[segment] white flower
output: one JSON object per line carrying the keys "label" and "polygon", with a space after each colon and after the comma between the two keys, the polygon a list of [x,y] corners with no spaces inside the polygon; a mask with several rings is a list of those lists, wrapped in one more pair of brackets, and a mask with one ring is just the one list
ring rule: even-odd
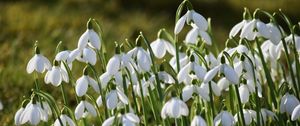
{"label": "white flower", "polygon": [[60,121],[58,120],[60,119],[56,119],[55,123],[54,121],[54,126],[72,126],[76,126],[75,122],[68,116],[64,114],[62,114],[62,116],[61,114],[59,118],[61,119],[63,125],[61,125]]}
{"label": "white flower", "polygon": [[202,90],[198,88],[201,88],[195,85],[186,85],[182,90],[182,100],[186,102],[187,101],[191,98],[194,93],[197,93],[198,95],[198,90]]}
{"label": "white flower", "polygon": [[193,28],[187,33],[185,40],[186,43],[197,44],[198,41],[198,37],[200,37],[204,43],[208,44],[206,45],[211,45],[212,43],[211,37],[210,36],[207,32],[203,31],[194,24],[191,24]]}
{"label": "white flower", "polygon": [[160,59],[164,57],[166,53],[167,52],[168,52],[172,55],[175,55],[175,49],[173,45],[169,42],[164,39],[160,38],[158,38],[150,44],[151,47],[155,56],[156,57]]}
{"label": "white flower", "polygon": [[223,111],[219,113],[214,119],[214,126],[217,126],[221,124],[223,126],[233,126],[235,124],[235,120],[233,116],[228,112],[227,111]]}
{"label": "white flower", "polygon": [[79,49],[77,48],[70,52],[69,57],[67,59],[67,63],[69,64],[71,63],[76,59],[81,62],[88,63],[92,64],[90,65],[95,65],[97,60],[97,55],[95,51],[91,48],[89,47],[85,47],[87,48]]}
{"label": "white flower", "polygon": [[271,61],[275,61],[280,58],[281,54],[281,51],[283,47],[283,45],[281,44],[276,45],[271,42],[270,40],[266,40],[261,46],[262,52],[264,53],[265,59],[270,59]]}
{"label": "white flower", "polygon": [[102,106],[102,102],[103,104],[102,100],[102,96],[101,95],[97,98],[96,102],[99,107]]}
{"label": "white flower", "polygon": [[133,59],[137,60],[136,61],[136,63],[138,67],[139,72],[146,72],[150,71],[151,67],[151,59],[149,53],[142,48],[141,46],[138,46],[134,48],[127,53],[127,55]]}
{"label": "white flower", "polygon": [[[245,24],[244,25],[244,26],[241,31],[240,38],[245,38],[249,40],[253,40],[257,37],[259,36],[263,36],[263,37],[268,39],[270,36],[270,32],[268,26],[263,22],[258,19],[254,19],[250,21]],[[255,29],[257,30],[254,30]]]}
{"label": "white flower", "polygon": [[270,35],[268,39],[275,45],[278,45],[282,38],[282,36],[279,28],[273,23],[268,23],[267,26],[269,30],[269,33]]}
{"label": "white flower", "polygon": [[110,74],[108,75],[113,75],[120,71],[121,69],[126,68],[131,72],[134,72],[134,68],[136,68],[136,66],[132,59],[127,55],[123,53],[116,53],[108,62],[106,68],[106,73]]}
{"label": "white flower", "polygon": [[144,78],[141,82],[141,86],[142,86],[141,88],[139,84],[134,85],[133,84],[134,92],[136,92],[136,94],[140,97],[142,97],[141,92],[142,89],[143,96],[146,97],[149,95],[149,89],[148,89],[149,87],[151,91],[152,90],[155,88],[153,82],[149,81],[151,80],[145,81]]}
{"label": "white flower", "polygon": [[220,65],[219,65],[215,67],[206,73],[206,74],[203,81],[205,83],[207,83],[213,79],[218,72],[222,73],[223,75],[224,73],[225,78],[229,81],[234,84],[238,84],[239,82],[239,78],[237,74],[234,70],[233,68],[226,64],[222,64]]}
{"label": "white flower", "polygon": [[249,100],[250,92],[247,85],[243,84],[238,88],[241,101],[242,104],[244,104],[248,102]]}
{"label": "white flower", "polygon": [[[179,60],[180,68],[183,68],[189,61],[188,57],[185,53],[181,52],[179,52],[178,56],[179,54]],[[170,59],[169,63],[175,71],[177,69],[176,56],[175,55]]]}
{"label": "white flower", "polygon": [[68,58],[70,54],[70,51],[69,50],[66,50],[62,51],[56,54],[55,59],[57,61],[66,61]]}
{"label": "white flower", "polygon": [[242,30],[245,25],[246,24],[250,21],[247,20],[242,20],[242,21],[235,25],[231,30],[229,34],[230,39],[231,38],[235,36]]}
{"label": "white flower", "polygon": [[190,22],[192,21],[200,30],[205,31],[208,29],[208,23],[206,19],[201,15],[193,10],[188,10],[186,14],[181,17],[176,23],[174,31],[175,34],[178,34],[183,29],[185,22],[188,24],[192,23]]}
{"label": "white flower", "polygon": [[[252,122],[252,121],[256,119],[256,112],[253,110],[243,109],[243,114],[245,122],[246,125],[250,125]],[[235,113],[234,119],[235,117],[235,122],[238,122],[239,118],[238,116],[240,116],[240,112],[236,114]]]}
{"label": "white flower", "polygon": [[[31,103],[28,103],[24,110],[23,109],[23,113],[22,110],[18,111],[15,117],[16,120],[14,121],[19,121],[19,118],[21,121],[20,124],[26,124],[24,123],[28,122],[32,125],[38,125],[38,124],[41,120],[43,121],[47,121],[48,119],[48,117],[47,112],[44,111],[41,107],[41,106],[33,102],[29,102]],[[20,117],[19,114],[20,114],[21,114]],[[15,122],[18,123],[20,122]],[[19,117],[18,119],[18,115]]]}
{"label": "white flower", "polygon": [[81,96],[80,97],[86,94],[87,90],[88,90],[88,86],[90,86],[98,93],[100,93],[100,91],[99,87],[97,83],[94,79],[90,77],[87,74],[82,76],[76,81],[76,92],[77,96]]}
{"label": "white flower", "polygon": [[286,112],[290,115],[291,115],[296,106],[300,104],[299,100],[293,95],[292,95],[288,93],[287,93],[281,98],[280,107],[280,113],[282,113]]}
{"label": "white flower", "polygon": [[[295,46],[297,50],[297,52],[300,52],[300,37],[296,34],[294,34],[295,44]],[[285,38],[285,41],[289,44],[293,44],[293,35],[291,34]]]}
{"label": "white flower", "polygon": [[175,97],[174,97],[169,100],[169,101],[165,103],[161,111],[161,117],[164,119],[168,117],[166,116],[168,116],[172,118],[180,118],[182,116],[188,116],[189,112],[189,110],[187,106],[184,102],[179,99]]}
{"label": "white flower", "polygon": [[50,83],[55,86],[56,86],[56,87],[60,85],[62,81],[66,82],[67,83],[69,82],[69,78],[67,72],[61,68],[57,66],[54,65],[51,70],[48,71],[45,76],[44,80],[46,84]]}
{"label": "white flower", "polygon": [[293,121],[297,120],[300,116],[300,105],[297,105],[294,109],[292,113],[291,120]]}
{"label": "white flower", "polygon": [[[172,84],[176,82],[175,81],[173,77],[168,73],[163,70],[158,72],[158,76],[159,80],[163,82],[164,83],[168,84]],[[153,78],[156,76],[152,76]]]}
{"label": "white flower", "polygon": [[[192,73],[196,75],[198,79],[204,79],[204,77],[206,73],[206,69],[201,66],[195,62],[195,60],[193,54],[190,58],[190,62],[181,69],[180,70],[177,76],[177,78],[179,82],[180,83],[184,81],[186,81],[187,78],[188,80],[188,76]],[[189,80],[188,82],[190,82]]]}
{"label": "white flower", "polygon": [[191,123],[191,126],[207,126],[206,121],[199,115],[198,115],[194,117]]}
{"label": "white flower", "polygon": [[97,115],[95,107],[90,103],[87,101],[84,100],[80,102],[77,106],[75,110],[75,114],[74,112],[76,120],[79,120],[80,118],[84,118],[89,114],[95,117]]}
{"label": "white flower", "polygon": [[[128,113],[124,114],[121,115],[120,113],[118,116],[113,116],[107,119],[103,122],[102,126],[111,126],[113,125],[116,120],[116,122],[120,122],[124,125],[122,126],[134,126],[138,124],[139,124],[140,120],[138,116],[133,113]],[[117,123],[116,125],[118,125]]]}
{"label": "white flower", "polygon": [[[83,33],[79,39],[78,44],[78,48],[81,49],[85,48],[87,45],[88,43],[89,45],[90,46],[96,49],[100,50],[101,46],[101,40],[98,34],[90,27],[91,28],[87,28],[87,30]],[[89,20],[88,25],[91,25],[91,23]]]}
{"label": "white flower", "polygon": [[31,74],[29,73],[32,73],[34,71],[41,73],[42,73],[47,69],[51,69],[51,64],[49,60],[41,54],[38,53],[34,55],[30,60],[27,65],[27,69],[26,67],[27,73]]}
{"label": "white flower", "polygon": [[21,107],[16,113],[14,117],[15,126],[16,124],[17,126],[23,124],[21,118],[21,116],[24,112],[25,108],[23,107]]}
{"label": "white flower", "polygon": [[116,88],[117,89],[112,89],[106,96],[106,105],[108,109],[115,109],[118,105],[120,101],[124,104],[129,104],[129,102],[128,98],[120,89]]}

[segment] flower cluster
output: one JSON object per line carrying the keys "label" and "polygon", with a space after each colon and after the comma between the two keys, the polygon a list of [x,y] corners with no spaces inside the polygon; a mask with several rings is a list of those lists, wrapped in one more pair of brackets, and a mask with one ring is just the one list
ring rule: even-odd
{"label": "flower cluster", "polygon": [[[60,50],[58,45],[52,66],[48,59],[42,55],[36,44],[35,54],[26,67],[27,72],[35,75],[35,86],[30,97],[23,102],[21,108],[15,113],[15,125],[21,125],[27,123],[37,126],[41,121],[58,126],[92,125],[92,124],[105,126],[118,125],[190,125],[194,126],[219,125],[227,126],[240,125],[294,125],[299,124],[300,110],[299,94],[300,86],[300,65],[299,60],[300,38],[296,33],[299,26],[291,24],[290,20],[280,11],[272,15],[262,10],[257,9],[252,14],[245,8],[243,20],[231,29],[225,48],[219,52],[209,48],[218,43],[213,43],[210,20],[195,11],[192,5],[188,0],[184,0],[178,8],[176,22],[173,36],[163,28],[159,31],[156,40],[150,43],[141,31],[134,44],[127,41],[121,44],[116,43],[115,52],[109,60],[104,49],[105,44],[100,34],[101,30],[96,20],[90,19],[87,24],[87,29],[79,39],[77,48],[72,50]],[[42,90],[38,76],[45,72],[44,83],[52,85],[61,89],[63,101],[63,105],[58,103],[50,94]],[[82,75],[76,79],[72,70],[76,61],[80,62],[84,67]],[[287,31],[277,22],[278,18],[285,21],[290,31]],[[182,40],[179,36],[184,28],[191,29]],[[74,90],[74,97],[66,93],[67,86]],[[76,105],[72,105],[67,99],[76,99]],[[269,17],[268,21],[261,20],[260,16]]]}

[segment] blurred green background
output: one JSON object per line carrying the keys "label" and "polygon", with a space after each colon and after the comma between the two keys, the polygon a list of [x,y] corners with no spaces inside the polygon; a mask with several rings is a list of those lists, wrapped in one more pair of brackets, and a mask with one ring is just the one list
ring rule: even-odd
{"label": "blurred green background", "polygon": [[[156,38],[157,31],[161,28],[165,28],[172,33],[173,29],[176,9],[182,0],[66,0],[62,1],[58,0],[36,0],[32,1],[26,0],[2,0],[0,3],[0,99],[4,105],[4,110],[0,111],[0,125],[12,125],[14,114],[20,106],[24,95],[29,95],[30,90],[33,86],[33,76],[27,74],[25,69],[28,61],[33,55],[33,47],[35,40],[39,41],[41,52],[51,60],[53,59],[56,45],[60,41],[70,49],[74,49],[80,36],[86,29],[86,23],[89,18],[95,18],[101,23],[103,31],[104,42],[108,49],[113,49],[114,41],[123,42],[127,38],[133,41],[139,31],[143,31],[146,36],[152,41]],[[276,12],[280,7],[285,13],[291,17],[295,24],[300,18],[299,14],[300,0],[191,0],[194,6],[194,9],[205,17],[212,17],[212,28],[214,41],[221,49],[225,41],[232,26],[242,20],[243,7],[248,7],[252,13],[257,7],[271,12]],[[49,86],[43,87],[53,94],[57,93],[56,98],[61,101],[59,90]],[[77,78],[81,73],[75,75]]]}

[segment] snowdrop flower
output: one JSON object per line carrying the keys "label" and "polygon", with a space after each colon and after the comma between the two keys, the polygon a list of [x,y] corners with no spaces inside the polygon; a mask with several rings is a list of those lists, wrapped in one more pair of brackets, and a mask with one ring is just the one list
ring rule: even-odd
{"label": "snowdrop flower", "polygon": [[113,116],[107,119],[103,122],[102,126],[111,126],[115,123],[113,122],[120,122],[124,125],[122,126],[134,126],[139,124],[140,120],[138,116],[133,113],[128,113],[124,114],[122,111],[122,114],[117,115],[119,116]]}
{"label": "snowdrop flower", "polygon": [[172,55],[175,55],[175,49],[173,45],[168,41],[162,38],[161,35],[162,37],[161,33],[162,35],[162,30],[160,30],[158,34],[158,38],[150,44],[151,47],[155,56],[156,57],[160,59],[164,57],[166,53],[167,52],[168,52]]}
{"label": "snowdrop flower", "polygon": [[24,113],[25,107],[22,106],[16,113],[14,117],[14,121],[15,125],[18,125],[16,126],[23,124],[21,119],[21,115]]}
{"label": "snowdrop flower", "polygon": [[266,59],[270,59],[271,61],[275,61],[280,58],[281,54],[281,51],[283,47],[283,45],[281,44],[276,45],[271,42],[270,40],[266,40],[261,46],[261,48],[264,54],[265,58]]}
{"label": "snowdrop flower", "polygon": [[[39,106],[34,98],[33,99],[30,103],[26,104],[28,105],[24,108],[26,109],[20,110],[16,113],[15,120],[17,124],[26,124],[24,123],[28,122],[32,125],[38,125],[38,124],[42,119],[42,121],[46,121],[48,120],[48,116],[47,112],[46,112],[42,109],[40,105]],[[22,122],[17,122],[20,120]],[[20,114],[22,115],[19,115]]]}
{"label": "snowdrop flower", "polygon": [[67,59],[67,63],[69,64],[71,63],[76,59],[81,62],[88,63],[92,64],[90,65],[95,65],[97,60],[97,55],[95,51],[91,48],[89,47],[85,47],[87,48],[79,49],[77,48],[70,52],[69,57]]}
{"label": "snowdrop flower", "polygon": [[56,119],[53,125],[55,126],[76,126],[75,122],[67,115],[66,114],[62,114],[62,116],[61,114],[59,118],[61,119],[62,123],[62,125],[61,124],[59,120],[60,119]]}
{"label": "snowdrop flower", "polygon": [[275,45],[278,45],[282,38],[282,36],[280,30],[276,25],[277,24],[272,23],[268,23],[267,26],[269,31],[269,35],[270,34],[268,39]]}
{"label": "snowdrop flower", "polygon": [[115,88],[114,84],[112,87],[112,89],[106,96],[106,105],[108,109],[115,109],[118,105],[119,103],[128,104],[129,104],[129,102],[128,98],[119,88]]}
{"label": "snowdrop flower", "polygon": [[196,115],[193,119],[191,123],[191,126],[207,126],[206,122],[200,115]]}
{"label": "snowdrop flower", "polygon": [[234,84],[238,84],[239,82],[239,78],[237,74],[232,67],[226,64],[225,63],[225,58],[226,57],[222,56],[221,61],[222,64],[219,65],[215,67],[206,73],[203,81],[205,83],[207,83],[213,79],[218,72],[221,72],[219,73],[224,74],[225,78],[229,81]]}
{"label": "snowdrop flower", "polygon": [[204,56],[206,57],[204,57],[209,67],[212,68],[220,64],[219,62],[214,55],[210,52],[209,53]]}
{"label": "snowdrop flower", "polygon": [[83,77],[82,75],[76,82],[76,86],[75,89],[77,96],[81,97],[81,96],[85,95],[88,89],[88,86],[91,86],[98,94],[100,91],[99,87],[97,83],[94,79],[89,76],[88,75],[87,68],[85,68],[84,71]]}
{"label": "snowdrop flower", "polygon": [[293,95],[292,95],[288,93],[287,93],[281,98],[280,107],[280,113],[282,113],[286,112],[290,115],[291,115],[296,106],[300,104],[299,100]]}
{"label": "snowdrop flower", "polygon": [[[189,61],[188,57],[183,51],[182,53],[182,49],[183,48],[179,49],[179,54],[178,52],[179,60],[180,68],[183,68]],[[177,68],[177,64],[176,57],[175,55],[170,59],[169,63],[175,71]]]}
{"label": "snowdrop flower", "polygon": [[293,121],[297,120],[300,116],[300,105],[297,105],[294,109],[292,113],[291,120]]}
{"label": "snowdrop flower", "polygon": [[[55,59],[57,61],[61,62],[65,62],[71,70],[72,68],[72,62],[68,62],[68,59],[70,55],[71,51],[67,50],[63,50],[65,51],[62,51],[56,54]],[[66,71],[68,70],[66,69],[63,63],[61,63],[61,68]]]}
{"label": "snowdrop flower", "polygon": [[58,63],[55,59],[54,64],[51,70],[50,70],[46,73],[45,78],[44,80],[46,84],[52,83],[51,84],[55,86],[56,86],[56,87],[60,85],[62,81],[66,82],[67,83],[69,82],[69,78],[68,75],[65,70],[64,70],[58,66]]}
{"label": "snowdrop flower", "polygon": [[40,55],[40,51],[38,47],[36,47],[35,50],[35,54],[30,60],[27,65],[27,69],[26,67],[27,73],[31,74],[29,73],[32,73],[34,71],[41,73],[42,73],[47,69],[51,69],[51,64],[49,60],[41,54]]}
{"label": "snowdrop flower", "polygon": [[243,20],[237,24],[230,30],[229,37],[232,38],[238,34],[243,28],[245,25],[245,23],[246,25],[249,21],[245,19]]}
{"label": "snowdrop flower", "polygon": [[241,101],[242,104],[244,104],[248,102],[249,100],[250,92],[247,85],[243,84],[240,84],[242,85],[238,88]]}
{"label": "snowdrop flower", "polygon": [[78,43],[78,47],[79,49],[83,49],[88,45],[95,49],[100,50],[101,46],[101,40],[99,36],[93,29],[93,28],[92,24],[91,19],[90,19],[87,24],[87,30],[83,33],[79,39]]}
{"label": "snowdrop flower", "polygon": [[[161,82],[167,84],[171,84],[175,83],[175,81],[173,77],[168,73],[164,70],[163,64],[161,64],[160,67],[160,71],[158,73],[158,77]],[[154,75],[149,79],[153,79],[154,81],[155,76]]]}
{"label": "snowdrop flower", "polygon": [[227,111],[223,111],[219,113],[214,119],[214,126],[217,126],[221,124],[223,126],[233,126],[235,124],[235,120],[233,116],[228,112]]}
{"label": "snowdrop flower", "polygon": [[268,39],[270,36],[270,32],[268,26],[263,22],[258,19],[254,19],[250,21],[245,24],[241,31],[240,38],[245,38],[249,40],[254,40],[256,37],[263,36],[263,37]]}
{"label": "snowdrop flower", "polygon": [[[250,125],[252,122],[252,121],[256,119],[256,111],[253,110],[243,109],[243,113],[245,122],[246,125]],[[240,112],[236,114],[235,113],[234,119],[235,117],[235,122],[238,123],[239,116],[238,118],[239,115],[240,117]]]}
{"label": "snowdrop flower", "polygon": [[77,105],[77,107],[75,109],[75,114],[74,112],[76,120],[79,120],[80,118],[84,118],[88,115],[90,114],[91,115],[95,117],[97,115],[95,107],[90,103],[84,99]]}
{"label": "snowdrop flower", "polygon": [[179,34],[183,28],[185,23],[190,24],[192,21],[200,30],[205,31],[208,29],[208,23],[206,19],[201,15],[193,10],[188,10],[185,15],[182,16],[176,23],[174,31],[175,34]]}
{"label": "snowdrop flower", "polygon": [[[199,94],[198,91],[199,93],[201,89],[199,88],[201,87],[199,87],[194,84],[189,84],[191,85],[186,85],[182,90],[182,98],[184,102],[188,101],[193,95],[194,93]],[[208,94],[208,93],[206,90],[207,94]],[[194,80],[193,82],[195,82]],[[203,91],[202,93],[204,93]]]}
{"label": "snowdrop flower", "polygon": [[168,118],[166,117],[168,116],[172,118],[180,118],[182,116],[188,116],[189,112],[189,110],[187,106],[184,102],[179,99],[175,97],[172,97],[169,101],[165,103],[161,111],[161,117],[164,119]]}
{"label": "snowdrop flower", "polygon": [[[300,52],[300,37],[296,34],[294,34],[295,44],[297,51]],[[290,44],[293,44],[293,35],[291,34],[285,38],[285,41]]]}
{"label": "snowdrop flower", "polygon": [[139,72],[146,72],[150,71],[151,67],[151,59],[149,53],[142,48],[141,43],[141,37],[139,36],[136,40],[136,47],[131,50],[126,54],[133,59],[135,59],[137,63],[136,63],[139,69],[136,70],[139,70]]}
{"label": "snowdrop flower", "polygon": [[190,62],[182,68],[179,72],[177,76],[177,78],[179,82],[180,83],[186,80],[191,73],[196,75],[198,78],[199,79],[203,80],[206,73],[206,69],[201,66],[195,62],[195,58],[192,54],[190,57]]}
{"label": "snowdrop flower", "polygon": [[136,68],[136,65],[135,64],[129,55],[127,55],[122,52],[121,51],[119,46],[117,44],[115,51],[115,55],[109,60],[107,65],[106,68],[106,73],[108,73],[110,75],[114,75],[121,70],[121,69],[126,68],[131,72],[134,72],[134,68]]}
{"label": "snowdrop flower", "polygon": [[212,43],[211,37],[210,36],[207,32],[203,31],[194,24],[193,23],[191,24],[193,28],[187,33],[185,40],[186,43],[195,44],[197,44],[199,36],[202,40],[202,41],[208,45],[211,45]]}

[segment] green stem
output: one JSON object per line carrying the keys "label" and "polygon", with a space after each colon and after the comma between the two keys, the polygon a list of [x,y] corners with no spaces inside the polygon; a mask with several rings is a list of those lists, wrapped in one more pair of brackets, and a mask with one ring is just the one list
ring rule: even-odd
{"label": "green stem", "polygon": [[238,89],[238,85],[235,85],[235,89],[238,101],[240,113],[242,121],[243,126],[247,125],[245,124],[245,120],[244,116],[243,109],[240,97]]}
{"label": "green stem", "polygon": [[60,87],[62,94],[65,107],[66,106],[68,106],[68,102],[66,101],[68,101],[66,95],[64,87],[64,84],[61,84]]}
{"label": "green stem", "polygon": [[210,101],[211,109],[212,117],[215,117],[214,102],[213,101],[213,92],[211,84],[211,82],[209,82],[209,86],[210,96]]}
{"label": "green stem", "polygon": [[272,101],[272,103],[275,105],[273,106],[277,106],[277,102],[276,97],[277,91],[275,89],[274,83],[271,77],[270,72],[267,67],[264,57],[263,53],[261,49],[261,46],[257,38],[256,37],[255,42],[256,42],[259,53],[259,56],[261,60],[263,67],[263,71],[264,69],[265,76],[267,80],[268,86],[269,88]]}

